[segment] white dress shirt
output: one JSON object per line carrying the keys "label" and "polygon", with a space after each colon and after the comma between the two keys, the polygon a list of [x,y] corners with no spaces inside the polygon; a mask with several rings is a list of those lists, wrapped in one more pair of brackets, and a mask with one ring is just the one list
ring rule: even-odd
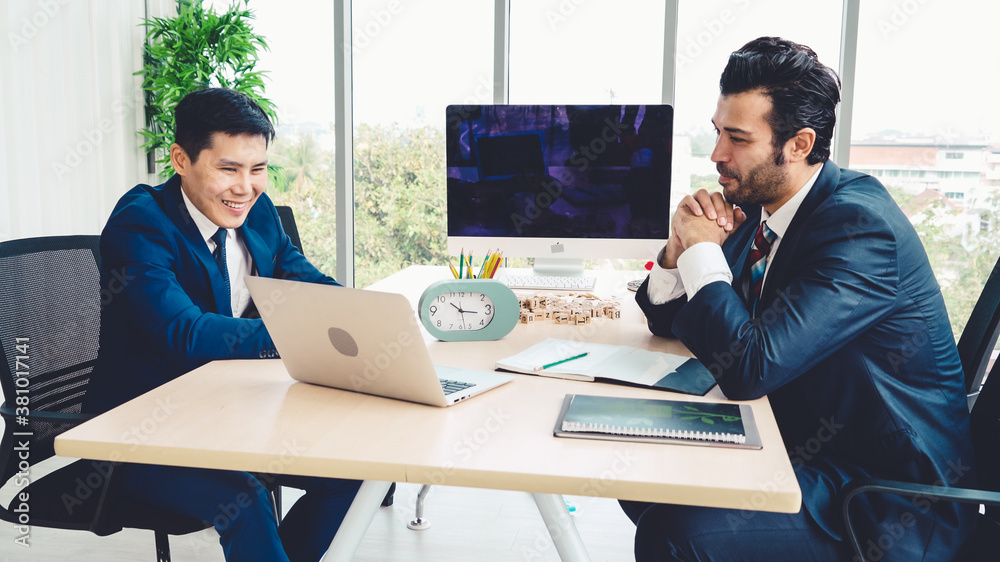
{"label": "white dress shirt", "polygon": [[[720,245],[710,242],[703,242],[694,245],[684,251],[677,261],[677,269],[665,269],[660,266],[660,255],[654,262],[648,285],[648,295],[652,304],[661,304],[680,297],[686,293],[689,300],[705,285],[720,280],[729,283],[733,281],[731,270]],[[774,255],[802,202],[817,180],[823,166],[819,166],[817,170],[799,191],[772,215],[762,208],[760,222],[767,221],[768,227],[776,236],[771,246],[770,256]],[[765,283],[772,260],[768,259],[764,277]]]}
{"label": "white dress shirt", "polygon": [[[245,284],[244,277],[251,274],[252,259],[247,248],[234,229],[226,229],[226,259],[230,282],[230,291],[232,312],[234,317],[240,317],[246,309],[250,300],[249,291]],[[215,251],[217,245],[212,238],[220,227],[214,223],[194,205],[182,189],[182,195],[184,202],[202,237],[205,241],[211,253]]]}

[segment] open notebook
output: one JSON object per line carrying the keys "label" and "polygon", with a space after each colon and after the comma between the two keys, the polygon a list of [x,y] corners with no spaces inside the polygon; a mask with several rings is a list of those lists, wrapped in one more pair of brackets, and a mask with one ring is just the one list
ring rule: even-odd
{"label": "open notebook", "polygon": [[[515,355],[496,361],[496,368],[505,371],[592,382],[615,382],[698,395],[705,395],[717,382],[710,371],[695,358],[625,346],[591,343],[553,338],[549,338]],[[573,360],[563,361],[574,356]]]}

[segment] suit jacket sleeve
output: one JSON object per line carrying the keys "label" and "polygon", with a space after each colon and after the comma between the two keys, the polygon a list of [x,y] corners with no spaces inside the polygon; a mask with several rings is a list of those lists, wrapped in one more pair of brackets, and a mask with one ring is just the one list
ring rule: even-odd
{"label": "suit jacket sleeve", "polygon": [[636,291],[635,300],[646,317],[648,327],[653,334],[662,337],[677,338],[672,329],[672,322],[680,308],[687,303],[686,295],[659,305],[652,304],[648,295],[649,275]]}
{"label": "suit jacket sleeve", "polygon": [[[673,315],[671,330],[715,375],[723,392],[731,399],[753,399],[763,396],[795,379],[882,320],[894,310],[898,287],[898,268],[895,237],[889,224],[867,209],[864,199],[843,200],[839,195],[833,195],[809,217],[809,228],[782,242],[769,271],[757,318],[753,318],[736,290],[729,284],[718,281],[703,288]],[[857,224],[858,217],[866,217],[865,229],[850,228]]]}

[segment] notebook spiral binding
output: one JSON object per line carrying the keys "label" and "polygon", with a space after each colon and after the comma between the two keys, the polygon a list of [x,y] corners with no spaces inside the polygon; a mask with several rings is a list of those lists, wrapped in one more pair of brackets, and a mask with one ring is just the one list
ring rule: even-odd
{"label": "notebook spiral binding", "polygon": [[741,434],[668,430],[657,428],[643,428],[616,426],[604,424],[583,423],[568,421],[562,423],[563,431],[580,432],[591,432],[624,435],[630,435],[648,437],[658,437],[723,442],[742,444],[746,443],[746,436]]}

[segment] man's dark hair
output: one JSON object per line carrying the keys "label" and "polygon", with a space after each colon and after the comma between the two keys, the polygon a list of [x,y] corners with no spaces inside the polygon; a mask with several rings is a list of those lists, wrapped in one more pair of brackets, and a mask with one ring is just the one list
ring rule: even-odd
{"label": "man's dark hair", "polygon": [[183,148],[192,162],[197,161],[201,151],[211,146],[211,134],[218,132],[233,136],[246,134],[263,137],[267,145],[275,138],[275,131],[269,118],[260,106],[247,95],[233,90],[221,88],[210,88],[188,93],[178,104],[175,110],[175,142]]}
{"label": "man's dark hair", "polygon": [[758,90],[771,98],[772,108],[767,120],[774,135],[773,143],[776,155],[782,155],[781,150],[785,143],[804,127],[816,130],[816,140],[807,160],[810,165],[826,162],[830,155],[830,149],[836,117],[835,110],[840,100],[840,79],[833,70],[819,62],[816,53],[809,47],[776,37],[762,37],[751,41],[731,55],[720,80],[720,93],[725,96]]}

